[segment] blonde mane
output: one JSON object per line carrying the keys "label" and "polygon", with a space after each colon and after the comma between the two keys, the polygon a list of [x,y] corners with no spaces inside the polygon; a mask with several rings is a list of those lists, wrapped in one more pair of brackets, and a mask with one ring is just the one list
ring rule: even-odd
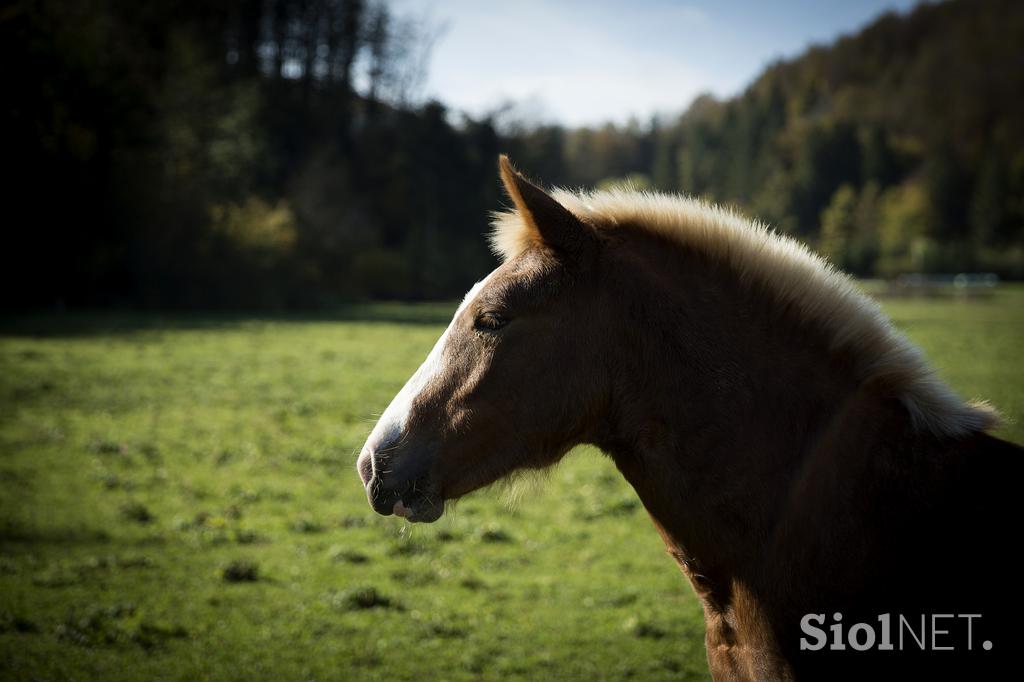
{"label": "blonde mane", "polygon": [[[882,381],[895,389],[917,429],[941,436],[958,436],[998,426],[1000,416],[984,402],[965,403],[936,374],[920,350],[895,328],[877,304],[857,288],[851,279],[797,241],[775,233],[762,223],[751,221],[733,211],[685,197],[618,189],[585,194],[556,189],[551,195],[576,216],[599,231],[612,230],[621,224],[648,231],[701,253],[733,270],[742,281],[773,293],[778,300],[794,310],[805,320],[823,326],[834,350],[849,350],[862,361],[859,369],[862,381]],[[515,257],[540,239],[515,210],[495,214],[490,244],[505,261]]]}

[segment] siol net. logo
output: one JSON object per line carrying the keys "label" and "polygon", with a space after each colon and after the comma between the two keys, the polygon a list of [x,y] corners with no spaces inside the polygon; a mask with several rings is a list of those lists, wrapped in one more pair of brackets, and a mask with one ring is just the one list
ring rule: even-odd
{"label": "siol net. logo", "polygon": [[[807,614],[802,617],[800,624],[803,635],[800,640],[800,651],[819,651],[825,649],[832,651],[869,651],[901,651],[908,650],[931,651],[973,651],[978,645],[977,627],[982,619],[981,614],[917,614],[909,617],[901,614],[884,613],[877,616],[876,622],[857,622],[848,626],[843,621],[843,613],[832,613],[832,623],[826,626],[826,614]],[[980,643],[980,648],[985,651],[993,650],[993,642],[985,638]]]}

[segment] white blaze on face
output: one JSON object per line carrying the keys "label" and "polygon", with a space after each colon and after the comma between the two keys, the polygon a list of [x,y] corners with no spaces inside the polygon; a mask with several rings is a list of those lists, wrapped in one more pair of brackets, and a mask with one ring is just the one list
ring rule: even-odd
{"label": "white blaze on face", "polygon": [[364,452],[375,451],[382,446],[386,447],[399,441],[404,431],[412,405],[416,398],[428,383],[444,369],[442,360],[447,339],[455,320],[467,306],[471,303],[493,274],[493,272],[474,285],[464,298],[448,327],[435,344],[425,361],[407,382],[389,405],[375,426],[364,447]]}

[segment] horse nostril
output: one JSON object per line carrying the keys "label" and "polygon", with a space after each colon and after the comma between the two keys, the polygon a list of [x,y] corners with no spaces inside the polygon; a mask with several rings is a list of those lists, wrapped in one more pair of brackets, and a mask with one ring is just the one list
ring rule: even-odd
{"label": "horse nostril", "polygon": [[370,484],[373,474],[373,468],[372,455],[368,452],[364,451],[359,458],[357,462],[357,469],[363,485],[365,487]]}
{"label": "horse nostril", "polygon": [[391,515],[396,502],[398,502],[401,498],[402,491],[391,489],[384,486],[379,476],[372,478],[370,482],[366,487],[367,497],[370,504],[374,511],[384,516]]}

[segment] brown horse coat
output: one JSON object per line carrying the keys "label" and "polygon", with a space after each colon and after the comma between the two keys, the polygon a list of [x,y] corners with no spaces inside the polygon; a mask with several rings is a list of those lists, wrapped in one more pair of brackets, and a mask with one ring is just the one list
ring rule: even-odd
{"label": "brown horse coat", "polygon": [[[357,466],[374,509],[428,522],[441,516],[444,500],[456,498],[520,469],[546,467],[579,443],[594,443],[609,455],[635,489],[704,606],[709,666],[716,680],[855,679],[882,672],[937,676],[995,670],[1013,655],[1017,603],[1006,547],[1017,537],[1021,449],[987,434],[997,417],[986,405],[964,403],[939,380],[918,351],[849,280],[800,246],[730,213],[689,200],[623,192],[586,195],[547,193],[526,181],[504,159],[500,170],[516,209],[498,217],[494,243],[506,262],[471,292],[429,358],[389,407],[365,445]],[[803,649],[818,641],[806,617],[832,642],[837,613],[842,629],[864,623],[880,630],[880,616],[894,618],[893,634],[910,636],[903,624],[928,624],[928,646],[857,650],[843,629],[839,648]],[[970,651],[963,626],[973,627]]]}

